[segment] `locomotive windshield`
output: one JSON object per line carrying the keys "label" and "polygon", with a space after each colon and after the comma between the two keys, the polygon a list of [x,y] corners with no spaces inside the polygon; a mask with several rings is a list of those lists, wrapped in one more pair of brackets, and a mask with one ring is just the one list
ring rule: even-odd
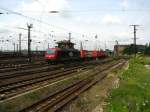
{"label": "locomotive windshield", "polygon": [[55,51],[53,50],[49,50],[51,49],[47,50],[47,54],[55,54]]}

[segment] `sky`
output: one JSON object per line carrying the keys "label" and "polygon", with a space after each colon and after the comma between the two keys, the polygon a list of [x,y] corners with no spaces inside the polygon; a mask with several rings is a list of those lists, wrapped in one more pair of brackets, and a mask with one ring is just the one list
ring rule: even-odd
{"label": "sky", "polygon": [[[150,39],[149,34],[150,36],[149,28],[150,30],[150,0],[1,0],[0,7],[0,12],[4,14],[0,14],[0,50],[14,50],[14,42],[16,47],[18,43],[19,33],[23,34],[22,35],[22,49],[27,49],[27,29],[27,24],[34,24],[31,32],[32,45],[32,50],[38,49],[39,50],[43,50],[47,49],[49,42],[49,46],[52,47],[56,46],[55,42],[62,40],[67,39],[70,31],[72,35],[72,41],[76,43],[75,48],[80,49],[80,42],[84,43],[83,44],[83,48],[88,50],[99,49],[103,49],[107,48],[112,50],[116,40],[118,40],[119,44],[129,44],[133,43],[133,29],[130,25],[136,24],[141,25],[137,27],[137,44],[143,44],[148,43]],[[52,11],[58,11],[58,13],[49,13]],[[96,34],[98,38],[95,38]]]}

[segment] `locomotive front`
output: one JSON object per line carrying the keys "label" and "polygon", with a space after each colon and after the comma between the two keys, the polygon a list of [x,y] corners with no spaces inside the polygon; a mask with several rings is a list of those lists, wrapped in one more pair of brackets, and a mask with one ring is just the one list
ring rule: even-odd
{"label": "locomotive front", "polygon": [[51,48],[47,49],[47,50],[45,54],[45,59],[47,62],[51,62],[56,61],[58,56],[57,57],[57,53],[58,49],[54,48]]}

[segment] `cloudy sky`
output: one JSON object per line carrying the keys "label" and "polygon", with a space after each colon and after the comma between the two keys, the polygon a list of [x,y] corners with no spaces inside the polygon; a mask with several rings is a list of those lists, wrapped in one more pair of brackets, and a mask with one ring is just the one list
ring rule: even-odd
{"label": "cloudy sky", "polygon": [[[13,49],[13,43],[18,44],[18,37],[19,33],[22,33],[22,45],[23,49],[27,49],[27,30],[22,30],[27,28],[27,24],[34,24],[31,32],[32,44],[32,49],[46,49],[49,43],[50,47],[55,47],[54,40],[58,41],[64,39],[68,39],[68,33],[71,32],[72,34],[72,41],[76,43],[76,48],[80,48],[78,47],[81,40],[85,49],[91,50],[95,48],[99,48],[103,49],[105,48],[113,49],[113,45],[115,44],[115,40],[119,40],[119,44],[129,44],[133,42],[132,37],[133,39],[133,27],[130,27],[130,25],[135,24],[142,25],[137,28],[137,44],[144,44],[150,40],[149,38],[150,32],[149,33],[150,25],[150,0],[1,0],[0,7],[0,12],[4,14],[0,14],[0,49],[6,50],[9,49]],[[49,13],[52,11],[57,11],[60,13]],[[98,39],[94,39],[95,35],[98,35]]]}

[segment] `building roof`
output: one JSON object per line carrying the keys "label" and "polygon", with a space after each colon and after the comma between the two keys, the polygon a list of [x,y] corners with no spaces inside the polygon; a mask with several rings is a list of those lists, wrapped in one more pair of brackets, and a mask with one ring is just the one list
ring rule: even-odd
{"label": "building roof", "polygon": [[74,45],[74,43],[73,43],[69,40],[61,40],[63,41],[58,41],[57,44],[62,44],[60,43],[65,44],[73,44]]}

